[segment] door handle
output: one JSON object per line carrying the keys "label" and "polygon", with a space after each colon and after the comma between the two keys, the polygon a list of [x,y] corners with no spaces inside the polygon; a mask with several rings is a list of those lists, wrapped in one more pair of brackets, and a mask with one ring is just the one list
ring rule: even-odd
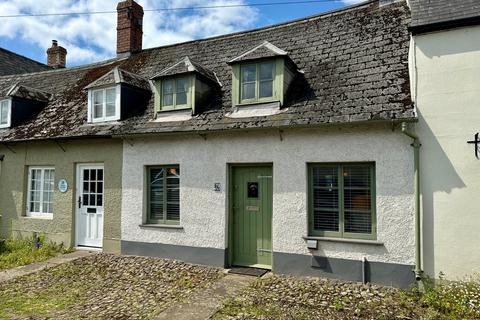
{"label": "door handle", "polygon": [[81,208],[81,204],[82,204],[81,200],[81,196],[79,196],[78,201],[78,208]]}

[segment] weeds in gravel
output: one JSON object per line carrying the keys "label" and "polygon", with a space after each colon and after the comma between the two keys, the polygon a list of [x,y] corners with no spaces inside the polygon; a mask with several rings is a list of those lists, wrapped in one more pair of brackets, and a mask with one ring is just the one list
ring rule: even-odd
{"label": "weeds in gravel", "polygon": [[0,284],[0,319],[90,319],[118,319],[141,320],[153,319],[162,311],[173,304],[187,299],[196,291],[221,278],[223,274],[220,269],[196,266],[176,261],[142,257],[120,256],[109,254],[96,254]]}
{"label": "weeds in gravel", "polygon": [[447,319],[480,319],[480,276],[473,276],[461,281],[445,281],[443,274],[440,274],[439,280],[434,281],[428,278],[424,280],[425,289],[423,294],[413,291],[412,294],[417,297],[420,304],[429,309],[430,314],[436,314],[440,317]]}
{"label": "weeds in gravel", "polygon": [[255,282],[247,289],[235,298],[225,301],[213,319],[302,319],[418,319],[427,320],[480,319],[480,283],[472,279],[462,282],[439,282],[434,286],[432,281],[427,282],[424,294],[415,288],[407,291],[391,288],[372,285],[334,281],[323,279],[304,279],[289,277],[274,276]]}
{"label": "weeds in gravel", "polygon": [[43,235],[38,237],[34,236],[26,239],[16,239],[0,240],[0,271],[1,271],[19,266],[26,265],[34,262],[43,261],[62,253],[68,252],[62,245],[60,245],[45,241],[45,237]]}

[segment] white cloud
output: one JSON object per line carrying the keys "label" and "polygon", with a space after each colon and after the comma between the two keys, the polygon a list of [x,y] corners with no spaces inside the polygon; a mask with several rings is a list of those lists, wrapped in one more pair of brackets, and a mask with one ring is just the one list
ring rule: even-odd
{"label": "white cloud", "polygon": [[[6,37],[12,39],[20,39],[44,49],[48,48],[52,39],[57,39],[68,51],[67,59],[70,63],[77,64],[90,62],[115,56],[116,46],[116,14],[94,14],[91,15],[5,18],[1,20],[0,37]],[[233,32],[253,26],[258,16],[257,10],[246,7],[222,8],[206,10],[172,11],[145,12],[144,21],[144,48],[152,47]],[[115,11],[118,0],[2,0],[0,4],[0,12],[4,15],[28,13],[52,13],[98,11]],[[138,2],[146,9],[170,7],[181,7],[204,6],[206,1],[200,0],[139,0]],[[246,0],[215,0],[207,2],[209,5],[242,4]]]}

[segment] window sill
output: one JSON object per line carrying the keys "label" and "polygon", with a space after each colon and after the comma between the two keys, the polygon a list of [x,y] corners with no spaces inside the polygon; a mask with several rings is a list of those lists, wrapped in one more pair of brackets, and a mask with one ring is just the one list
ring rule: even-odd
{"label": "window sill", "polygon": [[23,216],[20,218],[25,219],[30,219],[47,220],[53,220],[53,215],[44,215],[42,216],[38,215],[30,216],[26,215],[28,216]]}
{"label": "window sill", "polygon": [[356,239],[344,238],[325,237],[307,236],[303,236],[305,237],[301,237],[305,240],[313,240],[331,242],[347,243],[360,244],[383,246],[384,244],[383,242],[375,240]]}
{"label": "window sill", "polygon": [[156,111],[159,112],[171,112],[175,111],[190,110],[192,109],[192,107],[188,105],[184,105],[186,106],[182,106],[171,108],[161,108],[161,107]]}
{"label": "window sill", "polygon": [[272,105],[280,107],[280,101],[277,99],[273,99],[271,100],[261,100],[257,101],[243,102],[237,103],[236,102],[235,107],[245,107],[259,105],[268,105],[268,106]]}
{"label": "window sill", "polygon": [[184,229],[183,226],[177,225],[156,224],[155,224],[140,224],[139,227],[142,228],[150,228],[167,229]]}

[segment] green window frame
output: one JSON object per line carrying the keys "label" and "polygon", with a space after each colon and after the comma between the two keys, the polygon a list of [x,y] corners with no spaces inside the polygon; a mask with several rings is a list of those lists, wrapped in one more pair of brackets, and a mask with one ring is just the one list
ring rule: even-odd
{"label": "green window frame", "polygon": [[164,165],[160,166],[155,166],[147,167],[147,219],[147,223],[152,224],[178,225],[180,222],[180,169],[178,165]]}
{"label": "green window frame", "polygon": [[278,101],[283,104],[283,93],[285,65],[283,59],[279,58],[273,59],[260,60],[235,64],[232,66],[233,70],[232,89],[232,99],[233,105],[244,105],[273,102]]}
{"label": "green window frame", "polygon": [[372,240],[376,239],[376,216],[375,163],[315,163],[308,166],[309,189],[309,236],[367,239]]}
{"label": "green window frame", "polygon": [[186,109],[191,109],[193,105],[193,99],[192,95],[194,91],[193,88],[193,81],[191,75],[185,75],[187,76],[182,76],[163,78],[157,81],[157,85],[158,97],[157,104],[159,107],[159,111],[177,110]]}
{"label": "green window frame", "polygon": [[256,102],[266,100],[271,100],[274,98],[275,74],[275,61],[265,61],[261,62],[244,64],[240,65],[240,101],[243,103]]}

